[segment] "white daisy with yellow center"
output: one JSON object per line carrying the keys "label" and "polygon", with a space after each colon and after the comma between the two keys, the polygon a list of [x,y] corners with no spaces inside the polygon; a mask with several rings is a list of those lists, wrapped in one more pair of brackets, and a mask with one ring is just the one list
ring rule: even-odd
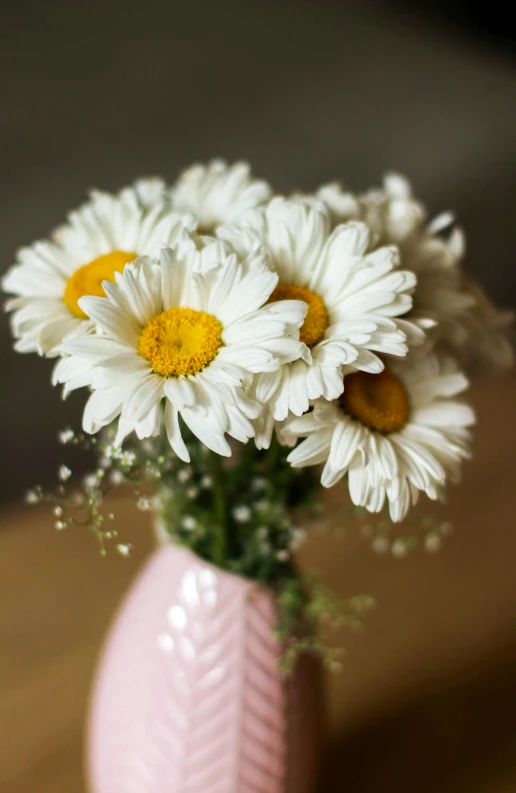
{"label": "white daisy with yellow center", "polygon": [[373,512],[379,512],[388,501],[392,521],[401,521],[411,505],[417,502],[420,492],[424,492],[432,499],[442,498],[447,480],[458,481],[462,459],[469,457],[470,435],[468,428],[474,424],[474,413],[468,405],[456,397],[467,388],[468,382],[451,358],[439,358],[433,354],[415,361],[390,363],[381,373],[353,372],[344,377],[344,393],[331,404],[322,400],[315,403],[313,411],[301,417],[290,419],[283,431],[291,441],[300,437],[306,437],[289,455],[288,460],[295,468],[325,463],[321,479],[324,487],[331,487],[347,474],[352,502]]}
{"label": "white daisy with yellow center", "polygon": [[[412,294],[416,281],[414,274],[399,269],[397,249],[385,246],[369,254],[370,233],[365,223],[353,222],[339,226],[331,233],[328,214],[320,204],[277,198],[272,200],[254,229],[222,229],[218,232],[241,253],[261,246],[266,253],[269,265],[279,276],[279,283],[270,300],[289,299],[303,300],[309,308],[299,336],[310,352],[298,360],[274,373],[263,374],[255,379],[252,392],[278,422],[284,420],[290,411],[299,416],[308,409],[309,401],[322,397],[332,401],[342,393],[344,368],[351,367],[376,374],[385,367],[378,353],[401,357],[406,355],[410,344],[423,342],[423,333],[416,325],[401,318],[412,306]],[[265,419],[260,425],[269,429],[257,435],[257,444],[266,447],[270,441],[271,420]]]}
{"label": "white daisy with yellow center", "polygon": [[214,160],[206,165],[196,164],[184,171],[170,191],[171,208],[177,212],[191,214],[196,218],[198,234],[213,235],[219,226],[237,224],[249,219],[264,206],[271,193],[270,187],[265,181],[252,178],[249,165],[241,161],[229,166],[224,160]]}
{"label": "white daisy with yellow center", "polygon": [[104,296],[103,281],[115,281],[115,274],[122,272],[127,264],[143,254],[157,255],[161,247],[174,244],[186,227],[193,228],[194,219],[171,212],[166,202],[165,184],[157,179],[140,181],[116,195],[93,191],[90,201],[71,213],[66,224],[55,231],[50,239],[20,250],[17,263],[8,271],[3,280],[3,289],[16,296],[8,302],[7,309],[13,312],[12,325],[18,352],[37,352],[49,356],[59,355],[64,340],[92,331],[93,324],[78,301],[85,295]]}
{"label": "white daisy with yellow center", "polygon": [[199,251],[184,245],[161,251],[161,265],[146,257],[126,267],[123,273],[115,275],[115,283],[103,283],[108,298],[84,297],[79,300],[80,306],[97,325],[98,334],[66,342],[63,349],[69,354],[55,369],[55,381],[64,383],[68,390],[88,384],[93,391],[85,409],[83,423],[86,432],[92,433],[119,417],[117,443],[133,430],[141,438],[159,434],[162,420],[161,405],[165,402],[165,426],[171,446],[181,459],[188,461],[189,455],[181,434],[179,415],[194,434],[212,451],[226,456],[232,453],[225,434],[245,443],[254,435],[253,421],[262,407],[243,390],[257,373],[274,371],[302,354],[304,346],[299,340],[299,330],[306,313],[306,304],[297,300],[267,304],[279,278],[255,257],[252,268],[246,267],[227,251],[216,266],[213,260],[214,252],[225,250],[218,242]]}

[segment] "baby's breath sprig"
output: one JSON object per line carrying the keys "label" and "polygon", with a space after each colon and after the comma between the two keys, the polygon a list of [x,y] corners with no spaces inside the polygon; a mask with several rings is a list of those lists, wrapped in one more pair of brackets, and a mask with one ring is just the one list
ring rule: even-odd
{"label": "baby's breath sprig", "polygon": [[[159,536],[186,546],[208,561],[215,561],[216,543],[219,553],[216,563],[233,572],[266,582],[293,574],[293,556],[307,535],[291,514],[291,510],[300,507],[315,510],[315,479],[312,473],[291,468],[285,461],[286,453],[276,444],[271,453],[249,452],[236,446],[232,459],[224,463],[218,459],[215,471],[211,452],[184,428],[185,441],[190,455],[190,463],[185,463],[174,455],[164,434],[141,441],[127,438],[122,448],[115,443],[115,429],[107,428],[97,437],[86,436],[67,427],[58,435],[63,445],[83,447],[93,452],[97,459],[96,467],[78,483],[73,480],[71,468],[63,464],[58,470],[59,486],[51,493],[38,486],[27,494],[28,503],[48,503],[53,504],[57,530],[79,526],[90,529],[98,539],[102,556],[107,553],[108,541],[117,540],[119,535],[112,523],[114,513],[104,514],[106,494],[122,484],[132,489],[139,510],[155,512],[160,527]],[[131,548],[127,543],[118,542],[115,549],[123,556],[129,555]]]}
{"label": "baby's breath sprig", "polygon": [[[114,520],[114,513],[103,514],[102,506],[107,489],[102,485],[106,474],[102,468],[85,476],[79,489],[67,490],[63,484],[59,485],[55,491],[47,491],[40,486],[36,486],[26,494],[26,502],[30,504],[46,503],[53,505],[53,511],[56,530],[61,531],[71,527],[87,528],[95,534],[99,542],[101,556],[107,555],[106,542],[117,538],[117,530],[105,527],[105,522]],[[59,478],[63,483],[68,481],[72,475],[72,471],[63,464],[58,471]]]}
{"label": "baby's breath sprig", "polygon": [[[140,482],[142,462],[133,451],[116,449],[112,443],[112,434],[108,431],[99,438],[77,433],[70,428],[66,428],[57,435],[63,445],[80,447],[95,452],[98,462],[94,470],[82,477],[80,482],[75,481],[71,487],[72,471],[65,463],[59,466],[57,474],[60,483],[54,491],[48,491],[40,486],[33,487],[26,495],[26,502],[30,504],[48,503],[52,504],[56,530],[61,531],[70,527],[86,528],[94,533],[99,543],[101,556],[105,556],[107,552],[107,543],[118,538],[118,531],[111,526],[115,516],[113,512],[104,512],[103,507],[105,498],[110,491],[125,481]],[[128,556],[131,545],[120,543],[116,547],[121,556]]]}
{"label": "baby's breath sprig", "polygon": [[440,552],[443,542],[453,534],[455,528],[449,520],[439,520],[435,515],[425,514],[418,517],[413,516],[403,524],[396,524],[388,519],[382,519],[376,522],[371,521],[369,516],[364,509],[359,509],[359,518],[361,522],[360,533],[363,539],[370,543],[374,552],[378,554],[389,554],[398,559],[403,559],[416,549],[421,547],[429,553],[435,553]]}
{"label": "baby's breath sprig", "polygon": [[364,626],[364,617],[376,604],[374,598],[368,595],[359,595],[344,599],[337,599],[333,592],[319,580],[314,572],[279,582],[278,595],[279,620],[276,634],[278,639],[284,648],[281,660],[281,667],[284,674],[290,674],[299,655],[308,652],[321,658],[325,666],[332,672],[340,671],[345,653],[343,648],[332,646],[331,635],[335,630],[346,627],[355,632],[362,630]]}

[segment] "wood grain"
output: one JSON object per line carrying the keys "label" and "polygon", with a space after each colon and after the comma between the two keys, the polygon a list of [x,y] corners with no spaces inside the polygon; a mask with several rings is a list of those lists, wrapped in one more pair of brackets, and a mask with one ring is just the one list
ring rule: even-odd
{"label": "wood grain", "polygon": [[[408,561],[375,556],[358,536],[357,526],[347,526],[344,538],[336,541],[331,532],[313,536],[302,552],[302,565],[321,569],[326,581],[343,596],[366,592],[377,597],[378,605],[363,634],[337,637],[349,650],[343,673],[328,681],[331,731],[323,790],[328,791],[400,793],[513,793],[516,789],[516,527],[514,497],[516,482],[516,380],[478,386],[473,394],[479,417],[475,462],[467,464],[463,484],[451,493],[448,504],[431,510],[454,522],[457,532],[438,556],[417,553]],[[86,711],[88,686],[102,637],[118,600],[151,548],[149,517],[136,511],[127,496],[113,501],[120,535],[137,547],[130,561],[112,555],[100,561],[92,536],[79,532],[55,533],[47,510],[20,508],[4,512],[0,521],[0,788],[3,793],[85,793],[82,777],[82,729]],[[342,494],[330,492],[327,500],[331,526],[340,529]]]}

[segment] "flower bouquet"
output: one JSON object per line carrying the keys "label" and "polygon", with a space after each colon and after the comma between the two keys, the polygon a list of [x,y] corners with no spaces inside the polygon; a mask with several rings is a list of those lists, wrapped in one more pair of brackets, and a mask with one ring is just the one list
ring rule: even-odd
{"label": "flower bouquet", "polygon": [[298,571],[294,555],[314,519],[321,520],[320,491],[346,479],[343,514],[387,513],[370,531],[377,546],[402,556],[418,541],[435,551],[450,528],[446,520],[409,537],[391,532],[424,492],[431,500],[443,499],[448,482],[458,482],[462,461],[469,457],[473,411],[464,400],[468,373],[486,365],[499,371],[512,365],[512,350],[503,333],[512,318],[496,309],[462,269],[465,238],[448,212],[430,222],[402,176],[388,175],[382,187],[357,196],[332,183],[306,195],[274,196],[266,182],[253,179],[246,164],[216,161],[188,169],[171,188],[160,179],[142,180],[114,195],[97,192],[47,239],[22,250],[3,280],[17,350],[55,358],[52,383],[63,387],[63,396],[78,388],[89,389],[81,432],[62,430],[60,441],[93,450],[97,463],[79,487],[64,464],[59,471],[60,485],[51,493],[38,486],[28,493],[28,501],[53,503],[57,529],[82,525],[94,531],[104,555],[110,543],[124,556],[132,549],[104,507],[106,491],[118,485],[133,487],[139,508],[153,510],[158,546],[123,605],[106,644],[92,701],[89,735],[89,769],[93,793],[217,793],[309,793],[314,783],[321,723],[320,661],[337,668],[339,654],[328,645],[321,625],[341,620],[355,626],[372,603],[365,595],[336,604],[322,584]]}

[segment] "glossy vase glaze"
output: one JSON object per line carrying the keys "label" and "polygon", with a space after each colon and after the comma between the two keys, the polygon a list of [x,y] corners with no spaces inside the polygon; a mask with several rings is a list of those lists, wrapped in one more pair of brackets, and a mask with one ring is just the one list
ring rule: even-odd
{"label": "glossy vase glaze", "polygon": [[301,658],[292,677],[284,679],[277,668],[280,649],[273,633],[278,618],[272,593],[247,580],[217,569],[184,549],[165,544],[153,553],[120,609],[105,647],[93,693],[89,729],[88,763],[91,793],[313,793],[321,732],[320,666],[310,657]]}

